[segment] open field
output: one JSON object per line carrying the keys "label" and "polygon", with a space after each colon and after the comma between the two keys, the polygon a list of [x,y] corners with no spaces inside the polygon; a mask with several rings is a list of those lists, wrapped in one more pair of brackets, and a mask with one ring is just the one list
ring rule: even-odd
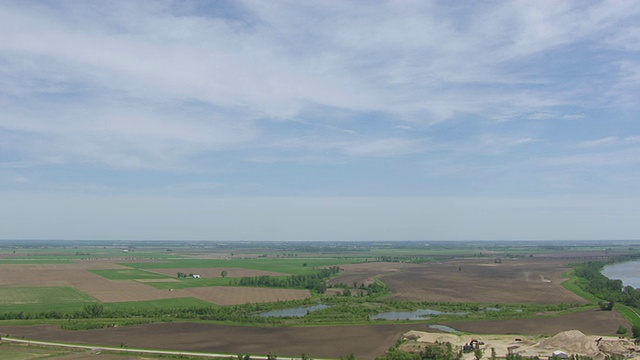
{"label": "open field", "polygon": [[32,287],[28,288],[20,287],[12,287],[10,288],[0,288],[0,305],[18,305],[27,304],[50,303],[80,303],[94,301],[89,296],[71,287]]}
{"label": "open field", "polygon": [[48,359],[61,359],[61,357],[70,353],[70,351],[62,349],[54,349],[33,347],[5,344],[4,343],[0,345],[0,360],[31,360],[47,358]]}
{"label": "open field", "polygon": [[219,286],[214,287],[205,287],[191,288],[182,290],[193,297],[219,305],[233,305],[249,303],[270,302],[290,300],[300,300],[310,297],[310,291],[308,290],[269,288],[239,287]]}
{"label": "open field", "polygon": [[106,278],[110,280],[135,280],[158,279],[158,280],[165,279],[169,279],[170,277],[166,275],[160,274],[153,272],[146,271],[138,269],[102,269],[100,270],[89,270],[93,273],[101,276]]}
{"label": "open field", "polygon": [[190,259],[170,260],[158,262],[134,263],[119,263],[121,265],[134,268],[157,271],[154,269],[172,269],[173,274],[178,269],[188,269],[217,268],[238,268],[297,275],[314,273],[316,267],[323,267],[347,264],[360,261],[356,259],[316,258],[253,258],[251,259]]}
{"label": "open field", "polygon": [[[554,335],[562,331],[576,329],[586,334],[614,335],[619,326],[632,327],[618,311],[593,310],[598,299],[581,289],[574,278],[563,287],[564,274],[572,274],[568,262],[588,261],[626,252],[634,255],[640,247],[620,246],[613,250],[585,247],[573,252],[562,247],[518,247],[517,243],[500,250],[500,246],[466,247],[455,244],[413,251],[407,242],[398,249],[388,249],[389,244],[369,244],[371,250],[362,245],[322,246],[327,252],[317,253],[283,249],[247,248],[238,251],[227,248],[217,253],[206,247],[140,248],[136,247],[96,249],[90,256],[72,261],[74,255],[71,250],[36,249],[26,255],[1,253],[7,262],[0,262],[0,312],[6,316],[0,332],[40,340],[65,341],[103,345],[218,352],[264,354],[275,352],[280,355],[297,356],[304,352],[314,357],[339,357],[354,352],[359,359],[370,359],[382,355],[404,333],[411,330],[427,331],[428,325],[437,323],[467,332],[482,334]],[[430,315],[419,321],[370,320],[370,315],[391,311],[410,311],[431,308],[444,314]],[[258,312],[319,305],[331,306],[301,318],[261,318]],[[325,284],[341,286],[321,295],[326,277],[316,278],[320,268],[336,265],[343,270]],[[48,317],[23,320],[16,314],[46,311],[80,314],[75,319]],[[270,276],[271,283],[260,283],[265,286],[291,286],[296,288],[234,286],[240,278]],[[101,304],[104,312],[94,316],[82,307],[91,304]],[[202,278],[177,278],[177,272],[197,274]],[[285,278],[298,283],[279,283],[273,278]],[[88,247],[77,251],[79,257],[93,250]],[[616,308],[634,316],[630,309],[616,304]],[[351,288],[351,297],[343,296],[345,286]],[[61,331],[60,324],[69,329],[93,329]],[[48,325],[32,325],[47,321]],[[21,327],[14,324],[32,324]]]}
{"label": "open field", "polygon": [[214,267],[210,268],[154,268],[150,271],[172,277],[176,277],[177,272],[181,272],[185,274],[198,274],[205,278],[220,278],[222,271],[227,271],[227,278],[233,278],[257,276],[261,276],[265,275],[272,276],[285,276],[289,274],[285,273],[272,271],[227,267]]}
{"label": "open field", "polygon": [[562,260],[526,259],[502,260],[502,263],[495,263],[493,259],[470,259],[428,263],[413,267],[408,267],[399,272],[395,272],[381,278],[392,291],[391,299],[422,301],[466,302],[501,303],[538,303],[549,304],[572,303],[583,303],[587,301],[571,292],[559,284],[565,279],[561,275],[569,269]]}
{"label": "open field", "polygon": [[[250,327],[189,323],[167,323],[81,331],[64,331],[54,325],[22,326],[0,326],[0,334],[8,334],[14,337],[23,336],[30,339],[93,344],[99,339],[99,344],[106,346],[118,346],[122,343],[132,347],[202,351],[211,351],[234,354],[242,353],[263,354],[274,351],[281,356],[297,356],[304,352],[314,357],[324,357],[335,358],[353,352],[357,358],[370,359],[380,356],[399,339],[402,334],[411,330],[427,331],[428,327],[423,323],[390,325],[342,326],[310,327]],[[483,334],[541,334],[550,336],[567,329],[576,329],[588,334],[615,335],[615,329],[625,321],[616,312],[588,311],[583,313],[566,315],[555,318],[537,318],[533,319],[447,323],[447,325],[459,328],[470,326],[479,330]]]}
{"label": "open field", "polygon": [[442,324],[465,332],[483,334],[534,334],[551,336],[563,331],[571,329],[575,329],[589,335],[594,334],[615,336],[618,326],[622,325],[631,329],[631,325],[618,311],[588,310],[586,311],[570,313],[562,316],[554,317],[546,317],[542,316],[534,318],[524,319],[491,320],[475,321],[457,321],[443,322]]}
{"label": "open field", "polygon": [[91,360],[97,358],[101,360],[138,360],[151,359],[148,357],[134,356],[123,354],[110,354],[98,351],[57,348],[41,346],[34,346],[3,343],[0,346],[0,360],[35,360],[39,359],[68,360]]}
{"label": "open field", "polygon": [[273,351],[282,356],[298,356],[303,353],[316,357],[336,358],[353,352],[357,358],[372,359],[382,354],[399,339],[403,333],[412,329],[412,325],[349,326],[341,327],[315,327],[295,328],[249,327],[187,323],[169,323],[80,331],[64,331],[55,326],[45,325],[39,326],[5,327],[0,326],[0,333],[18,337],[22,336],[32,339],[90,344],[94,344],[99,340],[100,345],[109,346],[118,346],[123,343],[131,347],[219,352],[233,354],[247,353],[254,354],[266,354]]}
{"label": "open field", "polygon": [[[252,302],[261,302],[302,299],[310,296],[309,290],[304,290],[237,287],[202,286],[207,279],[188,279],[178,282],[165,282],[173,279],[167,275],[129,268],[106,261],[91,260],[72,264],[28,264],[0,265],[0,290],[6,293],[3,311],[19,311],[24,304],[42,304],[42,307],[31,307],[37,311],[46,311],[48,307],[65,309],[68,307],[58,305],[68,304],[73,307],[81,308],[83,304],[98,301],[106,303],[145,301],[168,299],[193,298],[212,303],[228,305]],[[28,293],[35,294],[44,290],[36,290],[42,288],[48,289],[53,287],[78,289],[75,293],[81,295],[73,298],[53,296],[49,297],[40,297],[38,302],[32,295],[30,302],[15,296],[26,291],[16,289],[31,288]],[[262,272],[249,269],[247,270],[238,270],[238,273],[253,274]],[[155,288],[145,281],[162,281]],[[218,277],[215,281],[221,281],[224,285],[229,283],[230,278],[223,279]],[[143,281],[126,280],[140,277]],[[110,280],[104,276],[115,278],[117,280]],[[220,276],[217,268],[214,273]],[[174,269],[162,269],[167,272]],[[138,265],[145,265],[148,263],[138,263]]]}

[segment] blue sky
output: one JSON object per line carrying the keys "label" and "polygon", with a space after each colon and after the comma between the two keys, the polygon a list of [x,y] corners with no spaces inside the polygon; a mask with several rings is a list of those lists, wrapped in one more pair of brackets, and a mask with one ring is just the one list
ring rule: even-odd
{"label": "blue sky", "polygon": [[369,2],[327,1],[94,1],[4,1],[0,3],[0,189],[1,239],[375,240],[552,239],[639,239],[640,233],[640,5],[633,1],[515,1],[483,2],[417,1]]}

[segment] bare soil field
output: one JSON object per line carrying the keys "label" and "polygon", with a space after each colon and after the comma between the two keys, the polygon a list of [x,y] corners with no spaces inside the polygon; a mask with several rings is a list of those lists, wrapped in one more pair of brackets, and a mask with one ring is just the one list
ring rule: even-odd
{"label": "bare soil field", "polygon": [[77,343],[107,346],[119,346],[123,343],[129,347],[174,350],[217,352],[233,354],[264,354],[275,352],[281,356],[299,356],[303,353],[316,357],[335,358],[353,353],[359,359],[373,359],[380,356],[406,332],[416,328],[424,329],[424,325],[335,326],[325,327],[282,328],[278,327],[251,327],[216,325],[196,323],[164,323],[158,324],[79,331],[63,331],[58,326],[48,325],[0,327],[0,334],[8,334],[15,337],[23,336],[28,339]]}
{"label": "bare soil field", "polygon": [[[304,352],[314,357],[336,358],[353,352],[358,359],[372,359],[381,355],[405,333],[412,330],[434,332],[423,323],[395,325],[306,327],[249,327],[194,323],[163,323],[157,324],[78,331],[65,331],[54,325],[20,326],[0,326],[0,334],[37,340],[66,342],[110,346],[118,346],[122,343],[130,347],[137,347],[157,349],[204,351],[237,354],[243,353],[260,354],[274,352],[282,356],[298,356]],[[615,331],[619,325],[630,326],[616,311],[587,311],[554,318],[542,318],[497,321],[451,322],[443,324],[463,331],[480,334],[528,334],[553,336],[560,332],[575,329],[589,335],[608,335],[615,336]]]}
{"label": "bare soil field", "polygon": [[392,291],[391,299],[423,301],[470,302],[501,303],[539,303],[548,304],[571,303],[582,303],[587,301],[560,286],[563,280],[562,273],[569,270],[564,260],[526,258],[521,260],[502,260],[502,263],[495,263],[493,259],[480,259],[458,260],[423,264],[416,267],[408,267],[399,272],[390,274],[382,278]]}
{"label": "bare soil field", "polygon": [[366,285],[373,283],[376,277],[398,273],[404,269],[421,267],[421,265],[416,264],[393,262],[375,262],[373,263],[345,264],[340,266],[344,271],[339,276],[332,278],[328,283],[332,285],[343,283],[348,285],[352,285],[355,282]]}
{"label": "bare soil field", "polygon": [[233,305],[249,303],[268,302],[291,300],[299,300],[307,298],[311,296],[309,290],[270,288],[242,287],[220,286],[202,287],[183,289],[173,291],[184,295],[180,297],[194,297],[209,302],[221,305]]}
{"label": "bare soil field", "polygon": [[525,319],[495,320],[448,322],[441,323],[461,331],[480,334],[534,334],[552,336],[562,331],[574,329],[578,330],[587,335],[608,335],[615,336],[619,325],[623,325],[630,330],[631,324],[619,313],[615,311],[590,310],[588,311],[578,312],[552,318],[544,317]]}
{"label": "bare soil field", "polygon": [[207,278],[220,278],[222,271],[227,271],[227,277],[247,277],[267,275],[272,276],[290,276],[290,274],[268,271],[257,270],[237,268],[170,268],[168,269],[145,269],[148,271],[170,276],[176,276],[178,271],[187,274],[197,274]]}

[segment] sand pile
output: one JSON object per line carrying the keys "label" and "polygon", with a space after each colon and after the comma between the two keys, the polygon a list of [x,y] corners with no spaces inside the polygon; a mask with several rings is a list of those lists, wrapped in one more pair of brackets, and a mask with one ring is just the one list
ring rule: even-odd
{"label": "sand pile", "polygon": [[596,342],[597,337],[593,336],[587,336],[578,330],[570,330],[559,333],[551,338],[543,340],[539,343],[538,347],[550,350],[561,350],[569,354],[579,354],[592,356],[597,354],[600,351]]}
{"label": "sand pile", "polygon": [[463,342],[464,340],[462,337],[454,334],[438,333],[428,333],[421,331],[410,331],[404,334],[404,338],[410,340],[414,340],[420,342],[426,342],[433,343],[437,342],[444,343],[449,342],[453,344],[457,344]]}
{"label": "sand pile", "polygon": [[632,341],[624,339],[606,339],[601,341],[599,346],[600,350],[606,353],[629,354],[634,352],[636,348],[635,344]]}
{"label": "sand pile", "polygon": [[[412,331],[405,333],[404,339],[409,341],[405,344],[405,350],[419,352],[427,344],[439,342],[443,343],[449,342],[456,346],[461,347],[475,338],[484,342],[481,348],[489,355],[492,347],[498,356],[504,356],[508,353],[517,353],[524,356],[537,356],[543,359],[551,356],[553,352],[558,350],[563,351],[569,355],[580,355],[592,357],[596,360],[605,360],[606,355],[613,354],[622,354],[628,359],[640,360],[640,353],[636,351],[637,346],[631,340],[612,337],[588,336],[577,330],[571,330],[559,333],[553,337],[540,340],[540,337],[526,336],[500,335],[485,335],[480,336],[469,334],[461,335],[442,333],[435,333],[419,331]],[[462,359],[470,360],[474,357],[472,353],[467,353]]]}

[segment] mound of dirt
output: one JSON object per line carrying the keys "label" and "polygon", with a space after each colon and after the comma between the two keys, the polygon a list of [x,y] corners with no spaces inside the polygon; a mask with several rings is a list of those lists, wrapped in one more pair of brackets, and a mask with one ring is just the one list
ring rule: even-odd
{"label": "mound of dirt", "polygon": [[[514,337],[513,335],[489,335],[467,334],[463,335],[417,331],[409,331],[403,335],[406,341],[400,349],[407,351],[418,352],[423,349],[426,345],[438,342],[449,342],[455,347],[459,348],[473,339],[480,340],[485,343],[480,347],[486,352],[494,350],[498,356],[514,353],[529,357],[535,356],[546,359],[556,351],[562,351],[570,355],[579,355],[591,357],[595,360],[603,360],[611,354],[623,355],[626,359],[640,360],[640,350],[632,340],[609,336],[586,335],[578,330],[571,330],[561,332],[552,337],[540,340],[540,337],[531,335]],[[470,353],[464,355],[463,360],[472,360],[474,356]]]}
{"label": "mound of dirt", "polygon": [[584,335],[580,330],[571,330],[567,331],[563,331],[552,337],[541,341],[538,347],[551,350],[561,350],[569,354],[586,354],[592,356],[596,355],[600,351],[596,342],[597,337]]}
{"label": "mound of dirt", "polygon": [[619,339],[612,338],[601,340],[599,344],[599,349],[603,352],[609,354],[622,354],[628,357],[632,356],[630,354],[637,353],[638,349],[634,342],[628,339]]}

